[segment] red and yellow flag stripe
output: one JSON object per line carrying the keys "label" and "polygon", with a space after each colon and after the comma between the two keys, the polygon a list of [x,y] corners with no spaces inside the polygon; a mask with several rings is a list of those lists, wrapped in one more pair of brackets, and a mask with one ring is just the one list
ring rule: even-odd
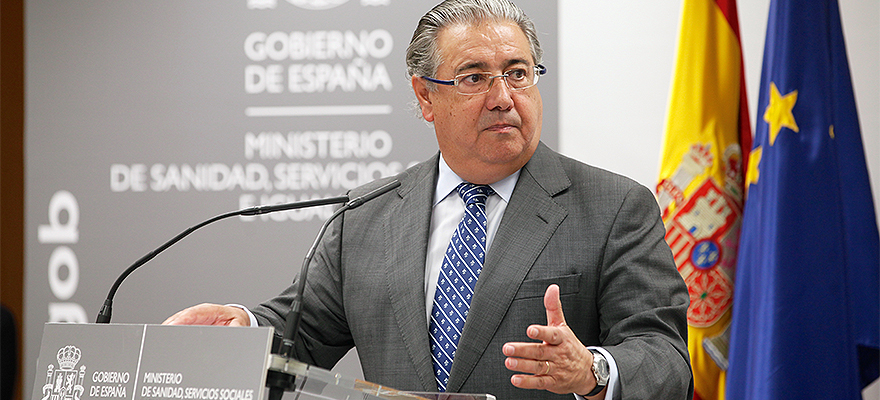
{"label": "red and yellow flag stripe", "polygon": [[737,14],[735,0],[684,0],[675,71],[668,106],[668,113],[657,194],[667,229],[666,239],[673,251],[678,269],[688,285],[692,303],[688,311],[689,347],[695,383],[695,398],[706,399],[724,399],[728,333],[730,322],[737,249],[744,197],[744,172],[747,165],[751,139]]}

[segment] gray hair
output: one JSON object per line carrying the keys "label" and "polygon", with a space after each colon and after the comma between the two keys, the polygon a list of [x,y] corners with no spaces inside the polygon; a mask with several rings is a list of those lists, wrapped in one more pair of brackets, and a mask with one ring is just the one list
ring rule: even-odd
{"label": "gray hair", "polygon": [[442,29],[450,25],[461,24],[471,25],[484,21],[509,21],[518,25],[526,36],[530,43],[531,55],[535,64],[541,63],[543,54],[533,22],[525,14],[521,9],[508,0],[446,0],[433,8],[421,18],[411,40],[406,53],[407,72],[408,77],[417,76],[425,76],[434,77],[441,61],[441,56],[437,44],[437,36]]}

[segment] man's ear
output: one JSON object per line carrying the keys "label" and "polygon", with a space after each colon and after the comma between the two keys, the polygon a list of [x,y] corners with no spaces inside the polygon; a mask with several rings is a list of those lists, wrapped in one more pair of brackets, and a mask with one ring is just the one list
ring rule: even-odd
{"label": "man's ear", "polygon": [[433,122],[434,118],[433,108],[433,104],[430,96],[432,92],[427,86],[424,80],[416,76],[412,76],[412,86],[416,97],[420,105],[420,108],[424,119],[429,122]]}

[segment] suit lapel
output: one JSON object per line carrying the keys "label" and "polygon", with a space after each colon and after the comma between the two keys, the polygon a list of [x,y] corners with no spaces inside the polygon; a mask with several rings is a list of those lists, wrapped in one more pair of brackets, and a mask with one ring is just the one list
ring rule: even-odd
{"label": "suit lapel", "polygon": [[438,159],[436,155],[401,180],[402,185],[398,192],[399,198],[385,222],[385,229],[388,234],[386,271],[387,275],[387,291],[391,300],[392,310],[408,354],[415,367],[420,382],[426,391],[436,391],[436,383],[433,371],[425,308],[426,296],[424,288],[428,231],[430,227],[432,205]]}
{"label": "suit lapel", "polygon": [[507,311],[522,282],[546,244],[567,214],[566,210],[553,201],[552,197],[568,187],[570,183],[555,154],[540,143],[530,162],[522,169],[517,184],[487,256],[483,270],[479,278],[464,330],[455,357],[447,390],[451,392],[458,391],[470,375],[485,351]]}

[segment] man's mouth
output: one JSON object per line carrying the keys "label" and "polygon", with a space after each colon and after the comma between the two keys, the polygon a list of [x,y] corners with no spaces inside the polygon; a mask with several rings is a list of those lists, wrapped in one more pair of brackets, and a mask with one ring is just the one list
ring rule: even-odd
{"label": "man's mouth", "polygon": [[503,123],[497,123],[491,125],[486,128],[485,129],[485,130],[498,132],[508,132],[512,130],[518,129],[517,126],[511,124]]}

